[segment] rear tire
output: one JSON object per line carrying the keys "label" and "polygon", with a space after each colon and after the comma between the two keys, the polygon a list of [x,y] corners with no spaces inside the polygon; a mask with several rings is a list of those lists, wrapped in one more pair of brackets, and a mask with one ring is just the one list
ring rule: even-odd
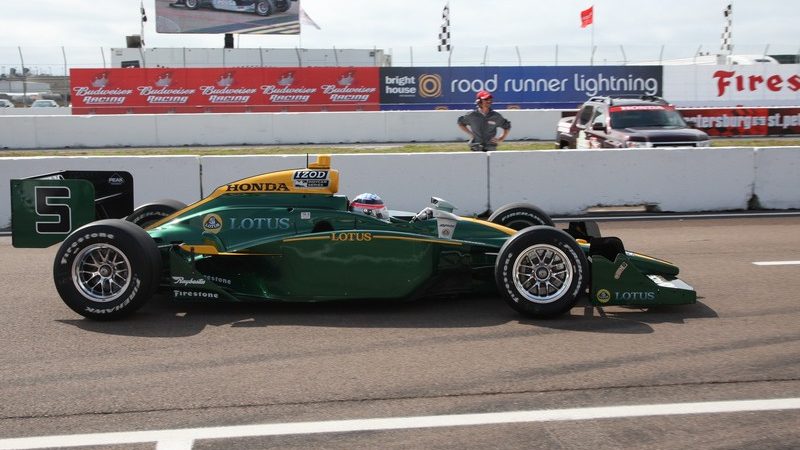
{"label": "rear tire", "polygon": [[541,225],[554,227],[554,223],[550,217],[543,211],[539,208],[533,205],[525,203],[513,203],[504,206],[495,211],[488,219],[491,222],[511,228],[518,231],[531,226]]}
{"label": "rear tire", "polygon": [[118,219],[107,219],[88,224],[75,231],[63,242],[56,255],[53,270],[55,286],[64,303],[74,311],[89,319],[102,320],[113,320],[128,316],[143,306],[158,288],[161,272],[161,255],[155,243],[148,233],[133,223]]}
{"label": "rear tire", "polygon": [[199,5],[199,0],[185,0],[184,4],[188,10],[189,9],[194,10],[198,9]]}
{"label": "rear tire", "polygon": [[131,222],[142,228],[146,228],[150,225],[176,212],[185,208],[186,204],[176,200],[168,199],[163,199],[158,201],[140,206],[133,211],[129,216],[125,217],[126,221]]}
{"label": "rear tire", "polygon": [[545,226],[535,226],[515,234],[505,243],[499,252],[495,267],[495,280],[499,291],[509,305],[524,316],[535,318],[550,318],[563,314],[571,309],[585,292],[589,275],[588,262],[582,250],[575,240],[562,230]]}

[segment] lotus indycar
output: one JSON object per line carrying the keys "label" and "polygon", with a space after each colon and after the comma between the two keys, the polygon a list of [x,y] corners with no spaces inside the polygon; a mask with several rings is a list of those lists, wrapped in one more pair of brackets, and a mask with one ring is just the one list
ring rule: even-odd
{"label": "lotus indycar", "polygon": [[76,312],[90,319],[117,319],[135,312],[159,290],[176,300],[211,302],[270,301],[308,302],[350,299],[406,299],[443,295],[467,294],[500,295],[517,312],[533,318],[555,317],[568,311],[582,298],[594,305],[634,305],[647,306],[695,303],[695,290],[677,277],[679,269],[669,262],[625,250],[620,238],[601,236],[594,222],[572,222],[567,229],[557,229],[547,214],[532,205],[517,203],[500,208],[486,220],[457,216],[451,203],[436,197],[418,213],[368,214],[370,208],[377,208],[375,196],[360,196],[352,203],[338,192],[340,172],[330,167],[330,156],[322,155],[304,168],[262,174],[225,184],[203,199],[189,206],[171,200],[140,206],[124,219],[106,219],[90,222],[66,236],[56,254],[53,271],[56,288],[64,303]]}
{"label": "lotus indycar", "polygon": [[178,0],[169,6],[184,6],[188,9],[197,9],[201,7],[209,7],[218,10],[254,13],[261,16],[268,16],[276,12],[285,12],[289,10],[290,6],[290,0]]}

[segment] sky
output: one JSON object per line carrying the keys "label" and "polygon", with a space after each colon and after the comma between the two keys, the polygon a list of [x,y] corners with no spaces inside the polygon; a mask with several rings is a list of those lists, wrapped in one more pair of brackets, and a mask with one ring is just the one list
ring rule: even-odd
{"label": "sky", "polygon": [[[571,58],[570,51],[580,52],[582,59],[593,45],[597,46],[596,61],[656,60],[662,58],[690,57],[697,52],[718,52],[724,23],[723,10],[727,4],[733,3],[732,37],[736,53],[799,53],[800,35],[797,31],[800,13],[795,0],[449,0],[454,65],[490,64],[517,59],[525,65],[542,65]],[[442,55],[434,62],[444,0],[300,0],[302,7],[321,29],[305,25],[300,36],[258,35],[236,35],[236,46],[244,48],[379,48],[393,55],[393,65],[439,65]],[[112,48],[125,47],[125,35],[140,34],[140,0],[7,0],[0,3],[3,25],[0,47],[0,69],[19,64],[20,48],[28,65],[63,64],[64,58],[72,65],[85,65],[84,57],[102,64],[103,53]],[[145,23],[144,36],[146,48],[167,47],[221,48],[224,41],[223,35],[165,34],[155,32],[155,0],[144,0],[143,4],[149,20]],[[583,30],[580,26],[580,11],[594,5],[594,25]]]}

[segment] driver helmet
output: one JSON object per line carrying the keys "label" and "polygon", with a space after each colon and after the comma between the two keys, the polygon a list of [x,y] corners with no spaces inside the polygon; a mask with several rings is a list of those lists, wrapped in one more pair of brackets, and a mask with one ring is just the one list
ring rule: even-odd
{"label": "driver helmet", "polygon": [[355,198],[350,204],[351,211],[384,220],[389,220],[389,214],[382,199],[378,195],[370,193],[362,193]]}

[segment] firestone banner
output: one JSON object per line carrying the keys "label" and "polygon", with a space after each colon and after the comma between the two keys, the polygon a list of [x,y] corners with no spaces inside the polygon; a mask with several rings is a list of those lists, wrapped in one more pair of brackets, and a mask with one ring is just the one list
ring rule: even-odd
{"label": "firestone banner", "polygon": [[252,112],[355,111],[379,110],[378,68],[370,67],[346,68],[319,67],[315,68],[193,68],[171,69],[164,68],[142,69],[135,68],[113,69],[72,69],[70,75],[72,107],[73,114],[178,113],[225,112]]}

